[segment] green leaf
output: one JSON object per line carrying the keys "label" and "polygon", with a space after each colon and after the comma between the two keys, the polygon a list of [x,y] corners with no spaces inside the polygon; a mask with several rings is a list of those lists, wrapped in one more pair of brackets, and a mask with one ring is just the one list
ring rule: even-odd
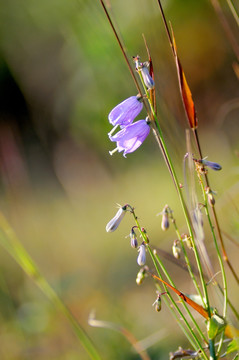
{"label": "green leaf", "polygon": [[228,344],[226,353],[227,355],[235,351],[239,350],[239,338],[235,338]]}
{"label": "green leaf", "polygon": [[208,336],[211,340],[215,338],[218,334],[224,330],[226,326],[226,323],[224,319],[219,316],[215,314],[209,319],[207,327],[208,332]]}

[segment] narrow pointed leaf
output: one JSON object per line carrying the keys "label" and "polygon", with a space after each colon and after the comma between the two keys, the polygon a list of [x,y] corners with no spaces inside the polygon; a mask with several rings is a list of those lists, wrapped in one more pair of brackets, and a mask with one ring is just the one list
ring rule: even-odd
{"label": "narrow pointed leaf", "polygon": [[179,84],[181,94],[183,103],[185,110],[191,129],[196,129],[198,124],[195,108],[190,89],[186,79],[185,73],[184,72],[180,61],[178,57],[177,52],[176,44],[173,32],[172,30],[173,46],[173,48],[175,59],[177,69]]}
{"label": "narrow pointed leaf", "polygon": [[[157,280],[161,281],[163,283],[168,287],[174,291],[178,296],[190,306],[205,318],[208,319],[209,319],[208,313],[203,307],[192,300],[187,296],[180,291],[157,276],[153,274],[150,275]],[[236,328],[230,325],[226,325],[225,330],[225,334],[228,338],[232,338],[239,337],[239,330]]]}
{"label": "narrow pointed leaf", "polygon": [[227,347],[226,355],[227,353],[227,355],[233,352],[238,351],[239,351],[239,339],[237,338],[236,338],[232,340]]}

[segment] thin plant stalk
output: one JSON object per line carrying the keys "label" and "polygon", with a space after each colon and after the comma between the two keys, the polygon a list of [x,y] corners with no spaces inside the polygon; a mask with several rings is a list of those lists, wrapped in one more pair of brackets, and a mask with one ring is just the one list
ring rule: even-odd
{"label": "thin plant stalk", "polygon": [[[222,250],[223,256],[224,261],[226,262],[232,273],[234,277],[238,284],[239,284],[239,278],[236,273],[230,261],[229,260],[225,247],[221,232],[218,220],[217,215],[215,208],[215,206],[212,206],[212,210],[214,221],[216,227]],[[193,132],[194,134],[195,140],[200,158],[203,159],[203,155],[202,152],[198,135],[197,130],[196,128]],[[209,180],[207,175],[206,173],[204,174],[205,178],[206,185],[209,189],[210,187]]]}
{"label": "thin plant stalk", "polygon": [[[173,217],[173,222],[172,220],[175,230],[175,231],[179,240],[180,240],[181,247],[183,252],[185,261],[190,275],[195,286],[201,298],[202,300],[203,298],[203,296],[202,295],[196,279],[191,267],[191,265],[188,257],[187,252],[184,245],[181,234],[180,233],[176,223],[176,221]],[[204,307],[205,305],[203,301]]]}
{"label": "thin plant stalk", "polygon": [[[175,309],[177,306],[172,296],[165,285],[164,286],[164,290],[169,298],[172,304],[175,305],[174,308],[171,306],[167,298],[168,297],[163,296],[163,299],[172,315],[182,331],[194,349],[197,350],[197,346],[193,339],[183,325],[182,321],[181,320],[182,318],[180,314],[180,310],[179,308],[175,310]],[[156,283],[156,287],[160,292],[161,290],[159,289],[161,289],[158,283]],[[179,317],[176,312],[177,310],[179,314]]]}
{"label": "thin plant stalk", "polygon": [[[172,303],[176,308],[179,314],[185,322],[186,326],[197,345],[198,347],[201,351],[204,358],[204,359],[208,359],[208,358],[200,342],[195,334],[192,329],[190,325],[185,317],[179,308],[176,303],[173,299],[171,295],[167,289],[167,293],[170,294],[170,299]],[[162,278],[159,268],[157,264],[159,257],[158,257],[157,261],[150,246],[148,244],[147,247],[153,262],[157,272],[160,278]],[[199,328],[200,334],[201,332],[201,330]],[[197,330],[199,327],[197,325]],[[193,318],[190,315],[191,319]],[[196,347],[195,350],[198,350]],[[190,313],[190,311],[187,312]],[[166,270],[165,267],[164,269]],[[185,303],[184,305],[186,306]]]}
{"label": "thin plant stalk", "polygon": [[[192,242],[196,261],[200,276],[200,277],[204,292],[204,297],[205,295],[207,309],[210,317],[210,310],[209,299],[206,284],[204,278],[201,264],[199,256],[198,251],[195,244],[194,237],[191,224],[186,206],[178,180],[170,157],[168,152],[158,120],[154,110],[153,105],[150,98],[147,90],[144,84],[141,73],[139,71],[140,78],[144,87],[145,91],[153,116],[156,126],[157,131],[154,134],[158,140],[157,142],[160,143],[160,147],[164,155],[164,158],[166,158],[166,162],[169,169],[178,194],[183,211],[185,218]],[[204,300],[201,295],[202,303]]]}
{"label": "thin plant stalk", "polygon": [[[200,350],[204,358],[208,360],[208,358],[200,342],[197,337],[194,333],[190,325],[185,317],[173,299],[171,295],[167,289],[165,285],[164,284],[164,288],[168,295],[172,303],[184,321],[187,328],[196,343],[198,347],[199,348],[194,346],[195,350],[201,349]],[[141,229],[140,225],[133,209],[131,209],[131,213],[133,214],[136,224],[141,235],[147,247],[155,267],[157,272],[161,279],[161,277],[162,277],[157,263],[158,261],[154,255],[152,250],[150,246],[148,244],[148,239],[146,235]],[[172,281],[164,266],[162,264],[162,268],[168,278]],[[203,338],[204,340],[204,337],[198,325],[195,325],[197,328],[200,334]],[[188,311],[187,311],[190,316],[190,313],[190,312],[188,308],[186,307]],[[194,323],[195,324],[195,321],[191,315],[191,319],[192,319]]]}
{"label": "thin plant stalk", "polygon": [[238,26],[239,26],[239,17],[237,13],[236,9],[232,1],[230,0],[226,0],[228,5],[235,20]]}
{"label": "thin plant stalk", "polygon": [[[197,322],[195,320],[190,311],[185,303],[186,302],[182,302],[182,304],[192,321],[197,330],[201,337],[205,342],[207,342],[206,338],[199,327]],[[161,268],[166,277],[171,285],[175,287],[175,284],[171,277],[168,273],[163,263],[160,258],[157,254],[155,254],[155,258],[157,262]]]}
{"label": "thin plant stalk", "polygon": [[92,360],[100,360],[101,358],[91,340],[67,307],[66,306],[59,297],[55,291],[40,272],[36,264],[22,245],[18,239],[15,233],[11,227],[8,223],[3,214],[0,211],[0,244],[14,259],[22,268],[25,272],[34,282],[41,290],[45,295],[52,303],[68,320],[81,343],[84,348],[87,352]]}
{"label": "thin plant stalk", "polygon": [[[239,279],[237,275],[228,258],[222,237],[221,232],[219,225],[215,208],[213,207],[212,212],[213,210],[213,214],[215,225],[217,229],[218,235],[221,245],[223,253],[223,257],[224,259],[227,263],[233,275],[239,285]],[[160,0],[157,0],[163,20],[163,21],[171,48],[173,53],[174,57],[176,56],[172,38],[169,29],[165,16]],[[196,127],[193,131],[197,148],[201,159],[203,158],[199,140],[199,139]],[[222,16],[225,21],[224,16],[221,10],[217,0],[212,0],[210,1],[214,4],[213,5]],[[236,47],[235,52],[237,56],[239,60],[239,48],[236,41]],[[231,33],[231,30],[227,22],[223,24],[228,26],[226,26],[227,31]],[[205,173],[205,177],[208,188],[209,187],[209,183],[207,175]],[[235,45],[234,43],[235,41],[232,43]]]}
{"label": "thin plant stalk", "polygon": [[[214,230],[213,224],[212,224],[208,207],[208,202],[206,193],[204,188],[202,179],[200,174],[199,173],[199,178],[204,201],[204,207],[209,224],[213,237],[215,247],[220,267],[222,275],[223,285],[223,293],[224,297],[223,308],[223,318],[226,319],[227,309],[228,297],[227,282],[226,277],[225,270],[222,258],[218,245]],[[224,334],[224,332],[222,332],[217,352],[217,355],[219,355],[223,344]]]}
{"label": "thin plant stalk", "polygon": [[[151,109],[153,116],[153,131],[154,135],[163,155],[164,159],[169,171],[175,186],[178,193],[185,217],[190,234],[193,240],[193,233],[186,207],[176,175],[164,141],[161,129],[159,125],[155,111],[149,95],[143,81],[142,82],[143,86],[147,96]],[[140,88],[131,67],[123,45],[119,37],[110,17],[103,0],[100,0],[101,4],[102,5],[108,20],[116,38],[127,64],[132,77],[140,94],[142,95]],[[194,242],[193,241],[194,247],[194,251],[198,268],[199,270],[201,282],[204,290],[205,295],[207,302],[207,306],[210,313],[210,309],[205,281],[203,277],[202,268],[200,262],[199,256]],[[142,75],[139,73],[141,76],[141,81],[142,79]]]}

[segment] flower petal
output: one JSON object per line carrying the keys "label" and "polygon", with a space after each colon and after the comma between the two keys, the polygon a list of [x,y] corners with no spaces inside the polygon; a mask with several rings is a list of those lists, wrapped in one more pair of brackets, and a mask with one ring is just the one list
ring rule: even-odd
{"label": "flower petal", "polygon": [[108,118],[110,123],[115,126],[115,125],[119,125],[124,126],[131,124],[135,118],[141,111],[143,107],[143,105],[139,98],[136,96],[130,96],[132,97],[128,98],[119,104],[114,108],[112,110],[109,114]]}

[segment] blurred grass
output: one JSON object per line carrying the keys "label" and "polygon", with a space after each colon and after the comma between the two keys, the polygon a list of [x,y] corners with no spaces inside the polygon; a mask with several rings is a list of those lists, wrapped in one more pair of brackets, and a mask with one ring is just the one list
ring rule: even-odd
{"label": "blurred grass", "polygon": [[[136,359],[125,340],[110,331],[90,328],[86,323],[90,310],[95,307],[97,317],[122,324],[130,330],[140,339],[160,330],[159,341],[149,352],[153,360],[184,344],[184,339],[170,336],[175,325],[164,308],[160,314],[155,313],[151,305],[155,299],[155,289],[149,281],[141,287],[136,287],[135,278],[139,269],[136,263],[137,252],[130,248],[128,235],[133,222],[128,215],[115,234],[106,234],[105,225],[116,212],[116,203],[129,203],[135,207],[140,220],[149,233],[152,243],[170,252],[175,236],[171,229],[165,234],[160,231],[160,220],[156,215],[167,202],[173,209],[181,230],[185,230],[177,198],[159,151],[150,136],[139,150],[125,159],[120,155],[109,156],[107,152],[113,148],[106,135],[110,128],[106,115],[116,104],[135,93],[134,86],[98,1],[28,1],[0,0],[0,88],[2,101],[0,105],[1,208],[26,248],[38,264],[40,269],[96,343],[104,358]],[[221,173],[210,173],[213,190],[218,191],[217,200],[220,220],[223,228],[238,239],[238,136],[238,84],[231,65],[235,58],[208,0],[196,2],[190,1],[180,2],[171,0],[164,3],[166,12],[173,25],[180,56],[195,99],[204,154],[210,160],[219,162],[223,168]],[[1,249],[0,299],[1,315],[0,334],[0,359],[86,359],[69,326],[7,254]],[[182,183],[182,160],[186,151],[184,131],[186,124],[179,94],[175,68],[155,1],[135,1],[112,1],[112,10],[126,44],[129,55],[142,54],[142,60],[146,55],[141,35],[145,33],[153,58],[158,88],[159,116]],[[175,281],[188,293],[194,290],[185,280],[188,276],[169,263],[168,268],[179,276]],[[227,241],[226,245],[233,262],[237,263],[236,246]],[[238,302],[238,294],[232,285],[228,291]]]}

